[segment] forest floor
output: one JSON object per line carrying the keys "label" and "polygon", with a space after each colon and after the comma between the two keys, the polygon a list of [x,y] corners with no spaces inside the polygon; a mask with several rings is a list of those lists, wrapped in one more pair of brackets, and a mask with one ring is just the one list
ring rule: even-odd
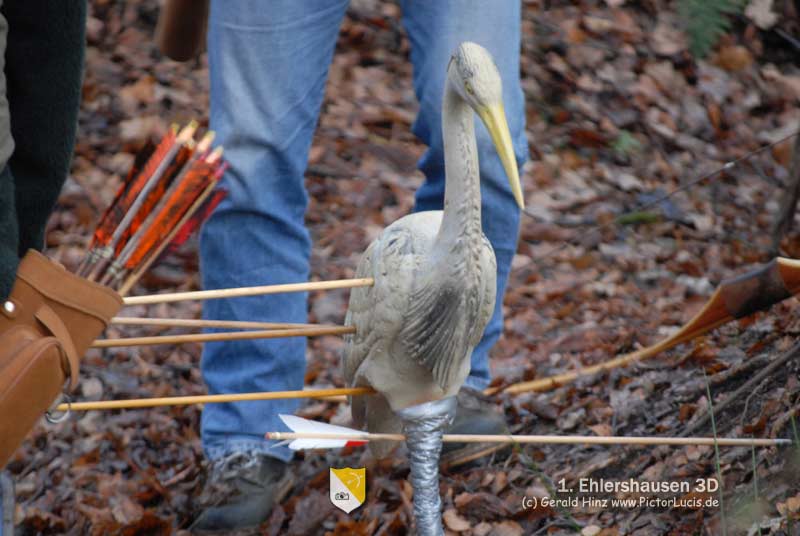
{"label": "forest floor", "polygon": [[[800,49],[784,36],[800,34],[792,2],[774,2],[784,13],[763,30],[742,15],[706,60],[692,59],[673,4],[664,1],[524,1],[522,70],[531,158],[522,175],[527,207],[504,303],[505,330],[491,357],[495,385],[505,385],[591,365],[650,344],[674,332],[698,311],[722,280],[743,273],[770,259],[770,234],[789,174],[793,140],[787,140],[643,210],[636,208],[797,130],[800,118]],[[792,298],[762,313],[721,327],[705,337],[641,363],[546,392],[495,397],[515,434],[713,435],[706,411],[713,404],[718,436],[796,438],[788,448],[721,448],[717,459],[714,447],[522,446],[470,467],[443,471],[441,485],[447,534],[504,536],[577,533],[586,535],[797,534],[800,526],[800,444],[793,416],[800,402],[799,360],[794,356],[755,385],[736,390],[793,346],[800,331],[800,310]],[[412,209],[414,191],[423,180],[415,166],[424,149],[410,131],[417,107],[412,88],[408,45],[395,2],[359,2],[352,5],[341,31],[306,175],[311,202],[306,218],[314,240],[312,279],[352,278],[359,255],[380,230]],[[57,425],[40,424],[9,465],[17,487],[17,519],[23,534],[171,534],[186,529],[194,517],[194,498],[204,481],[198,406],[90,413]],[[146,138],[176,122],[208,118],[208,71],[205,57],[181,65],[160,57],[152,40],[157,1],[92,0],[80,133],[72,173],[48,228],[47,253],[70,268],[78,266],[94,225]],[[261,530],[267,534],[406,534],[412,518],[407,464],[403,456],[375,464],[357,449],[298,454],[296,486]],[[199,344],[93,351],[84,359],[79,400],[203,394]],[[724,507],[523,507],[523,497],[544,497],[584,479],[689,482],[721,475]],[[133,291],[138,294],[200,288],[195,240],[161,262]],[[329,466],[369,466],[366,504],[349,515],[337,510],[327,497]],[[340,370],[341,338],[323,337],[308,340],[307,386],[344,386]],[[336,291],[310,295],[310,322],[342,323],[349,293]],[[124,316],[199,317],[199,303],[126,308]],[[308,401],[300,413],[306,417],[342,423],[349,412],[337,402]],[[781,244],[782,256],[800,257],[800,238],[790,233]],[[156,329],[124,329],[111,327],[106,336],[167,333]]]}

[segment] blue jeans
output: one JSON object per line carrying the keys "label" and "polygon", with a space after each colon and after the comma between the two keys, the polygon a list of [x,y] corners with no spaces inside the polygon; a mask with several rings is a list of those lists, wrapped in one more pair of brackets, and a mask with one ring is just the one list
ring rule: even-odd
{"label": "blue jeans", "polygon": [[[202,279],[206,289],[299,282],[308,280],[311,239],[303,221],[308,199],[303,180],[312,136],[317,121],[327,75],[341,23],[348,4],[347,0],[239,0],[235,2],[211,1],[208,50],[211,82],[211,128],[216,131],[231,167],[222,182],[230,193],[203,227],[200,246]],[[429,148],[418,165],[427,179],[416,193],[415,210],[442,209],[444,174],[441,108],[446,69],[451,54],[460,42],[470,40],[483,45],[493,54],[503,80],[505,106],[519,164],[527,158],[528,150],[524,130],[524,100],[519,81],[520,2],[512,0],[401,0],[403,23],[411,41],[415,91],[421,108],[412,130]],[[292,390],[303,388],[306,341],[302,338],[206,343],[201,366],[210,393]],[[483,228],[493,245],[498,260],[498,298],[494,315],[472,357],[467,385],[480,390],[489,383],[488,353],[502,330],[502,297],[518,239],[519,211],[510,192],[506,175],[483,125],[476,128],[482,180]],[[263,440],[265,431],[286,430],[276,414],[296,412],[299,400],[207,404],[202,414],[202,438],[206,454],[212,460],[236,451],[260,451],[288,461],[292,452]],[[302,323],[307,319],[307,294],[280,295],[205,301],[204,318]]]}

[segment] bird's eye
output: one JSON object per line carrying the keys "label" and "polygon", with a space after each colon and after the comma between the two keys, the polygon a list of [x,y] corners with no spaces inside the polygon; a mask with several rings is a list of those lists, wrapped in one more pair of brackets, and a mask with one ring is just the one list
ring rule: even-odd
{"label": "bird's eye", "polygon": [[474,95],[474,91],[470,83],[466,82],[464,84],[465,91],[470,95]]}

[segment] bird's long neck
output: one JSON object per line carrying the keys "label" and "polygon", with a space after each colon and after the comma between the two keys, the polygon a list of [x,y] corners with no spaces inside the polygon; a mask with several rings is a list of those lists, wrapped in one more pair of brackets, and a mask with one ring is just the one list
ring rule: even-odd
{"label": "bird's long neck", "polygon": [[444,212],[441,226],[436,239],[442,251],[448,252],[459,243],[463,245],[472,240],[481,240],[481,207],[480,182],[473,110],[469,105],[448,82],[446,86],[443,101],[443,125],[445,168],[445,187]]}

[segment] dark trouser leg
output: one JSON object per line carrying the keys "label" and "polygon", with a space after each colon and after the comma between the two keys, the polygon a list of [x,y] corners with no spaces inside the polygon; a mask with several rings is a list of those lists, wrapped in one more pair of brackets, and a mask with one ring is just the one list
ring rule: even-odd
{"label": "dark trouser leg", "polygon": [[29,248],[42,249],[45,226],[68,172],[74,147],[81,90],[86,12],[86,0],[4,0],[3,11],[9,25],[6,58],[7,93],[12,121],[12,133],[16,146],[9,163],[15,182],[14,190],[19,238],[17,246],[20,258]]}
{"label": "dark trouser leg", "polygon": [[18,250],[18,227],[14,196],[14,181],[7,165],[0,175],[0,301],[5,301],[10,293],[13,286],[19,261]]}

